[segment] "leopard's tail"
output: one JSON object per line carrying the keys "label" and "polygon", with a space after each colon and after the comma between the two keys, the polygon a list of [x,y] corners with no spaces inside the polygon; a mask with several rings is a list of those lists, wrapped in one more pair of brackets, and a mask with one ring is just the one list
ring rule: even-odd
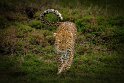
{"label": "leopard's tail", "polygon": [[56,26],[60,23],[58,22],[49,22],[49,21],[45,19],[45,15],[50,14],[48,13],[53,13],[54,14],[61,20],[63,20],[63,18],[61,14],[62,13],[60,13],[56,10],[52,9],[48,9],[46,10],[42,13],[40,14],[40,18],[42,22],[48,25],[52,26]]}

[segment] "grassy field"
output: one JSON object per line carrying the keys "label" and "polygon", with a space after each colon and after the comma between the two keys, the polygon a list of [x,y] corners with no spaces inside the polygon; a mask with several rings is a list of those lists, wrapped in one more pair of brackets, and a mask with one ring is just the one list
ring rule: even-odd
{"label": "grassy field", "polygon": [[[124,8],[122,0],[70,0],[72,1],[66,0],[53,0],[51,3],[51,0],[35,0],[25,1],[9,0],[0,1],[0,82],[3,83],[123,83],[124,81],[124,14],[123,10]],[[65,72],[60,75],[57,75],[57,63],[56,61],[57,57],[55,53],[54,44],[54,40],[53,33],[56,31],[57,27],[49,26],[45,25],[39,20],[39,16],[44,10],[50,8],[54,8],[61,12],[64,19],[63,21],[73,21],[76,25],[78,30],[75,49],[75,55],[73,63],[69,71]],[[24,11],[28,8],[35,10],[32,18]],[[51,15],[47,15],[46,18],[51,21],[57,21],[55,16]]]}

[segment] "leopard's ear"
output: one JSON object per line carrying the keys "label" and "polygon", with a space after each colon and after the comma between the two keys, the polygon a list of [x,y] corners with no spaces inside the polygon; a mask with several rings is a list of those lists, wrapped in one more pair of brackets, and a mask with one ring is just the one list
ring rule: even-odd
{"label": "leopard's ear", "polygon": [[56,33],[53,33],[54,38],[56,35]]}

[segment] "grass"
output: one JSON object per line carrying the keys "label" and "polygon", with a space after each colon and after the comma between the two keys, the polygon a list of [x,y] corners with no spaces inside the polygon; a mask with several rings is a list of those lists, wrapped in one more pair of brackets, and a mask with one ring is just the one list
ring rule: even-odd
{"label": "grass", "polygon": [[[123,72],[124,65],[123,67],[124,62],[123,53],[123,28],[119,27],[121,26],[115,23],[111,24],[110,20],[107,24],[104,19],[102,24],[101,21],[99,25],[97,25],[89,26],[93,24],[91,24],[87,21],[91,19],[92,18],[87,17],[82,19],[84,24],[84,29],[80,23],[78,24],[78,29],[83,28],[83,29],[78,31],[78,36],[76,42],[76,48],[75,46],[76,51],[74,61],[72,66],[70,70],[67,72],[60,75],[57,75],[57,68],[56,55],[54,52],[54,38],[52,35],[52,31],[43,29],[36,29],[32,27],[29,25],[21,23],[16,23],[9,27],[4,29],[1,29],[1,36],[0,36],[2,40],[0,44],[2,46],[3,46],[0,50],[1,51],[0,62],[0,78],[1,82],[6,83],[6,82],[11,83],[23,83],[28,82],[32,83],[37,82],[37,83],[41,82],[45,83],[48,82],[57,82],[67,83],[74,82],[83,83],[81,82],[87,83],[91,82],[92,83],[97,83],[95,82],[104,83],[122,83],[124,80],[123,81],[124,75],[123,77],[124,70]],[[101,20],[101,19],[102,18],[98,19],[96,20]],[[106,26],[106,28],[103,27]]]}
{"label": "grass", "polygon": [[[3,83],[69,83],[71,82],[78,83],[124,83],[124,60],[123,56],[124,52],[124,28],[123,5],[121,0],[112,0],[107,1],[95,0],[72,0],[71,2],[66,0],[54,0],[53,2],[49,2],[49,0],[43,0],[35,3],[34,0],[24,2],[28,4],[25,4],[21,1],[14,0],[14,1],[9,0],[0,1],[0,26],[1,24],[0,31],[0,81]],[[75,55],[73,63],[69,71],[65,72],[60,75],[57,75],[57,63],[56,61],[57,57],[55,53],[54,44],[55,40],[52,34],[56,31],[57,27],[48,26],[40,22],[39,18],[39,14],[48,8],[52,8],[56,9],[61,12],[64,19],[63,21],[73,21],[76,25],[78,30],[75,49]],[[45,4],[45,6],[42,6],[41,10],[36,11],[34,18],[30,19],[27,16],[24,12],[24,8],[27,8],[33,2],[34,4],[32,8],[38,9],[38,6]],[[45,17],[50,21],[57,21],[56,16],[50,14]]]}
{"label": "grass", "polygon": [[[1,76],[0,78],[3,83],[10,82],[8,83],[18,82],[16,83],[28,82],[32,83],[37,82],[37,83],[42,82],[44,83],[49,82],[57,83],[60,82],[65,83],[72,82],[76,82],[83,83],[81,82],[89,83],[89,82],[93,83],[97,82],[102,83],[121,83],[124,81],[123,78],[124,70],[123,72],[124,65],[123,67],[124,62],[124,58],[121,56],[117,54],[117,55],[106,54],[101,53],[103,54],[95,54],[75,56],[74,62],[71,68],[67,73],[63,73],[62,75],[57,75],[57,66],[56,61],[52,60],[51,61],[51,57],[44,58],[45,56],[41,56],[30,54],[23,56],[1,56],[0,59],[1,59],[0,62],[1,67],[0,68],[2,78]],[[55,55],[50,55],[53,56]],[[47,56],[49,55],[45,55]]]}

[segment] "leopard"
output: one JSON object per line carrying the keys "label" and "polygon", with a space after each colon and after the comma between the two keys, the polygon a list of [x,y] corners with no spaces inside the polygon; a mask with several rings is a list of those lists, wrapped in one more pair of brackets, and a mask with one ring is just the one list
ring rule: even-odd
{"label": "leopard", "polygon": [[[57,61],[58,61],[58,71],[57,73],[58,75],[69,70],[73,62],[75,50],[75,45],[77,30],[76,24],[72,22],[68,21],[64,21],[64,22],[62,21],[63,19],[62,15],[60,15],[62,14],[57,11],[59,10],[50,9],[45,10],[43,13],[40,14],[40,18],[42,22],[50,26],[56,26],[57,28],[57,29],[53,36],[55,37],[55,52],[59,57]],[[61,21],[57,22],[50,22],[44,18],[46,14],[50,14],[48,13],[52,13],[56,15]]]}

